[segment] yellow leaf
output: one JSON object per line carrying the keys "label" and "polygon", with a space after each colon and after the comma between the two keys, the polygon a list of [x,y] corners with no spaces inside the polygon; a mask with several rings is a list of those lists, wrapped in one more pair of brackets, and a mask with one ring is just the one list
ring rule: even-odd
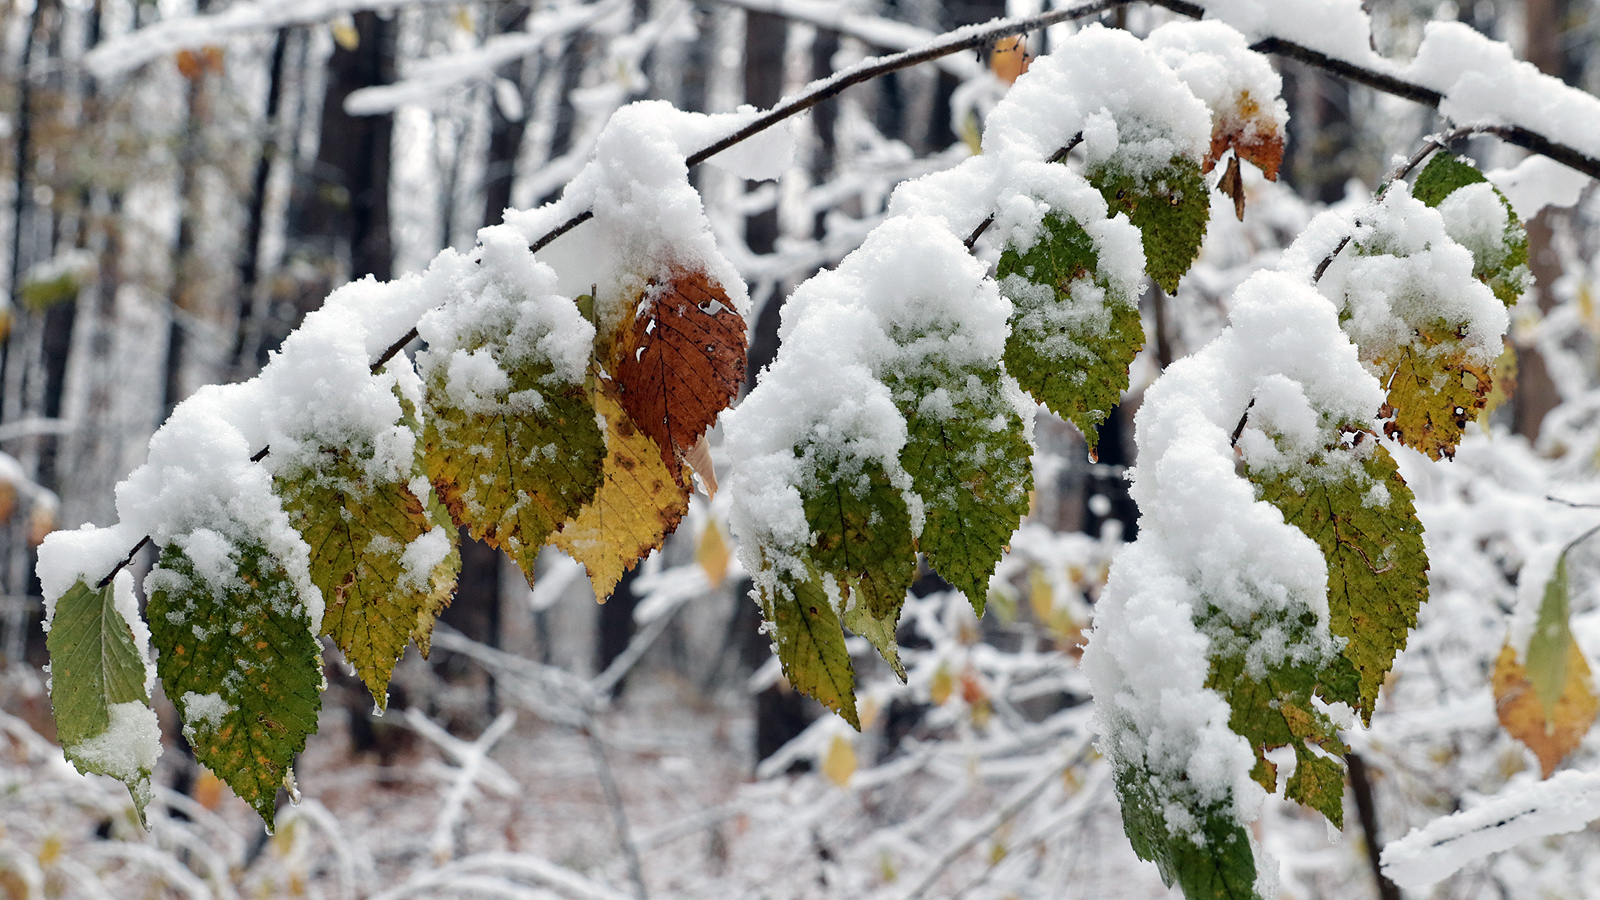
{"label": "yellow leaf", "polygon": [[930,685],[930,699],[934,705],[942,705],[949,699],[954,689],[954,678],[947,663],[941,662],[935,672]]}
{"label": "yellow leaf", "polygon": [[661,546],[665,536],[675,528],[688,508],[689,494],[686,475],[669,471],[657,442],[636,426],[621,406],[614,383],[602,378],[594,395],[595,408],[607,421],[605,458],[600,486],[591,502],[560,527],[552,537],[552,542],[587,567],[597,598],[608,598],[623,574],[649,552]]}
{"label": "yellow leaf", "polygon": [[1492,384],[1491,367],[1473,362],[1469,357],[1470,350],[1455,332],[1442,325],[1419,330],[1413,340],[1374,361],[1380,372],[1380,382],[1389,385],[1385,404],[1380,410],[1380,418],[1386,418],[1384,434],[1436,459],[1453,457],[1467,421],[1475,419],[1486,403]]}
{"label": "yellow leaf", "polygon": [[822,771],[836,785],[842,788],[847,786],[857,764],[853,743],[844,734],[835,734],[822,762]]}
{"label": "yellow leaf", "polygon": [[990,68],[997,78],[1009,85],[1015,82],[1018,77],[1028,71],[1031,59],[1023,38],[1019,36],[1003,37],[996,42],[990,54]]}
{"label": "yellow leaf", "polygon": [[475,27],[469,10],[464,6],[460,6],[455,9],[453,18],[457,27],[461,30],[469,33],[475,31]]}
{"label": "yellow leaf", "polygon": [[1494,667],[1492,681],[1498,716],[1506,731],[1531,749],[1540,761],[1543,777],[1548,778],[1563,758],[1573,751],[1594,722],[1600,706],[1591,684],[1589,667],[1576,641],[1568,640],[1565,688],[1557,701],[1553,715],[1547,718],[1543,707],[1514,648],[1508,644],[1502,648]]}
{"label": "yellow leaf", "polygon": [[721,527],[715,520],[711,518],[703,531],[696,552],[696,560],[705,572],[709,581],[715,586],[720,586],[725,579],[731,557],[731,553]]}
{"label": "yellow leaf", "polygon": [[352,52],[359,48],[360,36],[352,17],[348,12],[337,17],[329,23],[330,32],[338,45],[345,50]]}

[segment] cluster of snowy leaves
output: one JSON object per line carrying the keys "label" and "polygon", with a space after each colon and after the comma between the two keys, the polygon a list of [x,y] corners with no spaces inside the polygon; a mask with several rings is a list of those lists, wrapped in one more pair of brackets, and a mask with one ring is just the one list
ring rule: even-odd
{"label": "cluster of snowy leaves", "polygon": [[[57,536],[41,550],[60,729],[73,761],[128,782],[142,810],[160,737],[148,704],[156,674],[177,704],[196,754],[267,818],[320,707],[320,636],[332,638],[382,703],[390,670],[409,641],[427,650],[433,620],[454,589],[456,526],[507,551],[528,572],[547,541],[585,563],[601,596],[685,516],[694,473],[713,488],[704,433],[735,394],[744,365],[746,286],[715,244],[684,159],[742,123],[640,103],[617,112],[560,201],[484,231],[473,253],[443,252],[421,276],[341,288],[253,381],[196,394],[153,439],[149,462],[118,489],[118,525]],[[1144,40],[1091,26],[1033,65],[988,116],[980,156],[896,190],[884,221],[836,268],[800,286],[784,313],[781,354],[728,424],[733,526],[787,678],[860,727],[847,629],[869,642],[906,679],[895,635],[920,553],[981,612],[1029,501],[1032,417],[1039,402],[1080,428],[1092,447],[1144,338],[1136,301],[1145,276],[1172,292],[1197,256],[1212,208],[1203,174],[1226,161],[1219,185],[1242,215],[1241,159],[1275,176],[1286,117],[1277,76],[1249,42],[1280,39],[1436,90],[1445,114],[1533,128],[1577,148],[1600,145],[1584,123],[1593,100],[1554,91],[1500,46],[1453,26],[1431,27],[1416,61],[1402,68],[1372,55],[1357,4],[1207,0],[1208,22],[1165,25]],[[1174,367],[1150,390],[1139,418],[1141,537],[1114,565],[1084,660],[1132,847],[1192,896],[1268,892],[1247,827],[1273,789],[1342,821],[1343,727],[1366,718],[1427,594],[1427,564],[1412,498],[1385,439],[1448,458],[1488,398],[1510,304],[1527,285],[1526,244],[1511,202],[1468,165],[1442,153],[1410,185],[1387,184],[1372,203],[1313,221],[1276,272],[1258,273],[1239,286],[1223,337]],[[1559,558],[1496,677],[1548,734],[1586,667],[1568,631],[1564,566]],[[122,558],[142,533],[161,548],[143,624]],[[751,142],[735,167],[757,177],[784,159]],[[393,356],[410,322],[428,345],[413,364]],[[936,667],[925,686],[936,706],[956,691],[954,674]],[[961,677],[961,697],[975,710],[986,697],[980,679]],[[578,214],[593,216],[581,236],[547,241]],[[1295,759],[1286,781],[1266,753],[1287,746]],[[972,249],[981,239],[998,260],[993,274]]]}
{"label": "cluster of snowy leaves", "polygon": [[[160,737],[149,702],[156,675],[176,704],[195,754],[272,824],[277,788],[292,785],[291,763],[316,725],[323,683],[321,635],[332,639],[383,707],[391,670],[409,642],[427,651],[435,617],[451,598],[459,565],[457,525],[513,556],[530,578],[541,546],[555,542],[588,567],[600,597],[674,528],[686,509],[706,430],[735,393],[745,365],[744,285],[715,248],[684,162],[685,153],[738,125],[643,103],[614,118],[594,161],[561,201],[593,210],[598,250],[586,254],[587,295],[563,294],[556,270],[532,256],[529,236],[512,224],[485,229],[470,254],[444,250],[424,273],[385,284],[367,280],[343,286],[288,339],[259,376],[242,384],[205,388],[180,406],[151,442],[148,461],[117,489],[118,524],[53,534],[39,551],[53,661],[52,690],[68,754],[82,769],[120,777],[143,809]],[[124,557],[145,535],[160,548],[159,563],[145,579],[147,628],[138,613]],[[414,361],[395,355],[411,322],[429,345]]]}

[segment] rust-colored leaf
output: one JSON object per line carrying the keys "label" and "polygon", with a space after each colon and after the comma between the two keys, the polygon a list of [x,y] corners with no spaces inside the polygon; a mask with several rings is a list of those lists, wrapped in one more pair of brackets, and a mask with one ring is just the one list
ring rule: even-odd
{"label": "rust-colored leaf", "polygon": [[1552,714],[1548,717],[1514,648],[1508,644],[1504,646],[1496,661],[1492,676],[1493,689],[1499,718],[1507,732],[1531,749],[1540,761],[1543,777],[1548,778],[1564,758],[1576,748],[1595,720],[1600,707],[1590,682],[1590,670],[1576,642],[1568,640],[1565,685]]}
{"label": "rust-colored leaf", "polygon": [[647,290],[629,336],[619,343],[614,373],[621,392],[620,403],[639,428],[659,445],[663,459],[670,470],[678,471],[677,459],[689,453],[719,414],[736,395],[746,367],[746,323],[732,305],[723,289],[703,272],[674,268],[665,284],[653,282]]}
{"label": "rust-colored leaf", "polygon": [[1229,149],[1234,150],[1236,157],[1252,163],[1260,169],[1268,180],[1275,181],[1283,160],[1285,145],[1284,136],[1271,116],[1247,90],[1241,92],[1231,108],[1214,110],[1215,121],[1210,148],[1204,164],[1204,171],[1209,172]]}
{"label": "rust-colored leaf", "polygon": [[1024,39],[1018,35],[997,39],[990,56],[990,68],[994,75],[1007,84],[1014,83],[1018,77],[1027,72],[1032,59],[1028,53]]}

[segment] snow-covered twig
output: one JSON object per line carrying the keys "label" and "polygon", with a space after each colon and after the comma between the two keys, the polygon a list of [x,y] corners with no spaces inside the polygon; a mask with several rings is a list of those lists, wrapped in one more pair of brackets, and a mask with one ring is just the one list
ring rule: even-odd
{"label": "snow-covered twig", "polygon": [[605,756],[605,746],[592,726],[584,731],[584,736],[594,760],[598,777],[617,832],[618,842],[624,857],[637,900],[647,900],[648,894],[637,849],[633,841],[623,802],[611,768]]}
{"label": "snow-covered twig", "polygon": [[507,709],[475,741],[468,743],[450,735],[416,709],[407,709],[407,723],[456,761],[455,779],[448,792],[431,840],[431,851],[436,862],[444,862],[453,856],[454,832],[468,799],[475,793],[479,780],[500,794],[514,794],[518,788],[517,781],[486,756],[496,742],[508,732],[515,722],[515,713]]}

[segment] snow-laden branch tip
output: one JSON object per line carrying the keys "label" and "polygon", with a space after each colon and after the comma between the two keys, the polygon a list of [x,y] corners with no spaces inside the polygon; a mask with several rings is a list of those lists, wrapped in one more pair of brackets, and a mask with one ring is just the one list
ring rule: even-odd
{"label": "snow-laden branch tip", "polygon": [[[229,38],[283,27],[330,20],[339,15],[372,10],[389,10],[399,5],[398,0],[256,0],[252,2],[235,3],[222,12],[206,15],[193,15],[167,19],[105,41],[84,56],[83,62],[92,74],[102,79],[116,78],[150,61],[184,49],[220,43]],[[456,0],[404,0],[409,4],[453,5]]]}
{"label": "snow-laden branch tip", "polygon": [[1583,830],[1589,822],[1600,818],[1600,773],[1568,770],[1545,780],[1508,788],[1499,795],[1476,806],[1433,821],[1388,844],[1382,852],[1383,872],[1402,888],[1417,889],[1440,880],[1486,856],[1531,840]]}

